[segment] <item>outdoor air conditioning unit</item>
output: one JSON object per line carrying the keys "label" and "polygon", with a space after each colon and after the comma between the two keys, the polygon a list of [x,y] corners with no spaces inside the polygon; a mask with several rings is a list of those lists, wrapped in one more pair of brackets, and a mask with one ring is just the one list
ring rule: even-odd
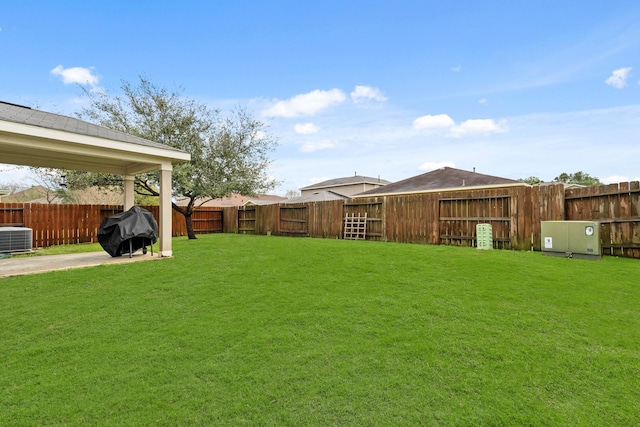
{"label": "outdoor air conditioning unit", "polygon": [[0,252],[32,252],[32,228],[16,227],[0,227]]}
{"label": "outdoor air conditioning unit", "polygon": [[595,259],[601,259],[600,227],[598,222],[590,221],[541,221],[542,254],[546,255],[559,256],[572,258]]}

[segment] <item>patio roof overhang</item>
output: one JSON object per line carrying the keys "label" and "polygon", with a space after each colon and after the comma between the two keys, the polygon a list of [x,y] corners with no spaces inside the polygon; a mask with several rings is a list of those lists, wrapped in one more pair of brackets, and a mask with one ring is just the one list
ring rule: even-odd
{"label": "patio roof overhang", "polygon": [[0,120],[0,162],[19,165],[109,173],[124,175],[134,175],[159,169],[161,165],[170,165],[191,160],[188,153],[169,148],[141,145],[93,136],[70,133],[65,131],[43,128]]}
{"label": "patio roof overhang", "polygon": [[118,174],[124,177],[124,198],[123,203],[125,210],[133,206],[134,194],[134,175],[158,169],[160,175],[160,247],[159,256],[171,256],[171,173],[173,165],[189,161],[191,157],[189,153],[70,117],[49,113],[11,104],[0,102],[0,163],[27,166],[42,167]]}

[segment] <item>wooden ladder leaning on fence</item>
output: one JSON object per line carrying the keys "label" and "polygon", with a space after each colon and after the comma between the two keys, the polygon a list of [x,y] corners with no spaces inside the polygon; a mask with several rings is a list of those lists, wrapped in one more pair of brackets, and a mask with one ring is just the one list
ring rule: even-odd
{"label": "wooden ladder leaning on fence", "polygon": [[362,217],[359,212],[356,218],[355,212],[352,216],[346,215],[344,221],[344,228],[343,239],[358,240],[366,240],[367,216],[367,212]]}

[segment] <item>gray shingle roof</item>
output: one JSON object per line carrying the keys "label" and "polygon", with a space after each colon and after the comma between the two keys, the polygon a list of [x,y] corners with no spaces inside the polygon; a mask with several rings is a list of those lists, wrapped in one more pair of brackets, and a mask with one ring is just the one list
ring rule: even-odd
{"label": "gray shingle roof", "polygon": [[468,187],[491,186],[498,186],[508,184],[522,184],[521,182],[514,180],[447,167],[439,169],[435,170],[381,187],[357,194],[360,196],[374,196],[380,194],[396,194],[411,193],[423,191],[442,190],[453,188]]}
{"label": "gray shingle roof", "polygon": [[324,190],[320,190],[320,191],[281,201],[279,202],[284,204],[295,203],[299,203],[316,202],[334,200],[347,200],[351,198],[349,197],[332,191]]}
{"label": "gray shingle roof", "polygon": [[89,136],[145,146],[150,147],[178,151],[182,151],[172,147],[97,125],[78,119],[67,116],[37,110],[27,107],[0,101],[0,120],[67,132],[75,134]]}
{"label": "gray shingle roof", "polygon": [[357,176],[353,176],[333,179],[321,182],[304,187],[299,190],[305,190],[320,189],[334,187],[343,185],[364,184],[382,185],[386,185],[391,182],[383,179],[356,175]]}

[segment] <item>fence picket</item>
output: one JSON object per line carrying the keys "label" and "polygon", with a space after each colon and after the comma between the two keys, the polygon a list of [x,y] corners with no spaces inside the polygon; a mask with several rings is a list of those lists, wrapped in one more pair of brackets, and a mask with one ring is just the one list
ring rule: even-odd
{"label": "fence picket", "polygon": [[[527,250],[540,250],[540,222],[547,220],[600,220],[603,239],[603,252],[627,257],[640,258],[640,183],[635,181],[618,185],[564,189],[563,184],[495,189],[473,190],[364,198],[290,205],[281,204],[217,208],[201,207],[193,215],[194,232],[199,233],[224,232],[228,233],[247,232],[247,224],[251,223],[254,233],[332,238],[341,238],[345,215],[367,215],[367,239],[410,243],[476,245],[475,225],[481,222],[490,223],[494,232],[494,247]],[[56,205],[12,203],[0,203],[0,224],[25,226],[33,229],[34,247],[43,247],[63,243],[97,242],[96,232],[103,218],[122,210],[122,206],[104,205]],[[173,210],[172,224],[174,237],[186,235],[185,217]],[[146,207],[158,219],[159,210],[157,206]]]}

